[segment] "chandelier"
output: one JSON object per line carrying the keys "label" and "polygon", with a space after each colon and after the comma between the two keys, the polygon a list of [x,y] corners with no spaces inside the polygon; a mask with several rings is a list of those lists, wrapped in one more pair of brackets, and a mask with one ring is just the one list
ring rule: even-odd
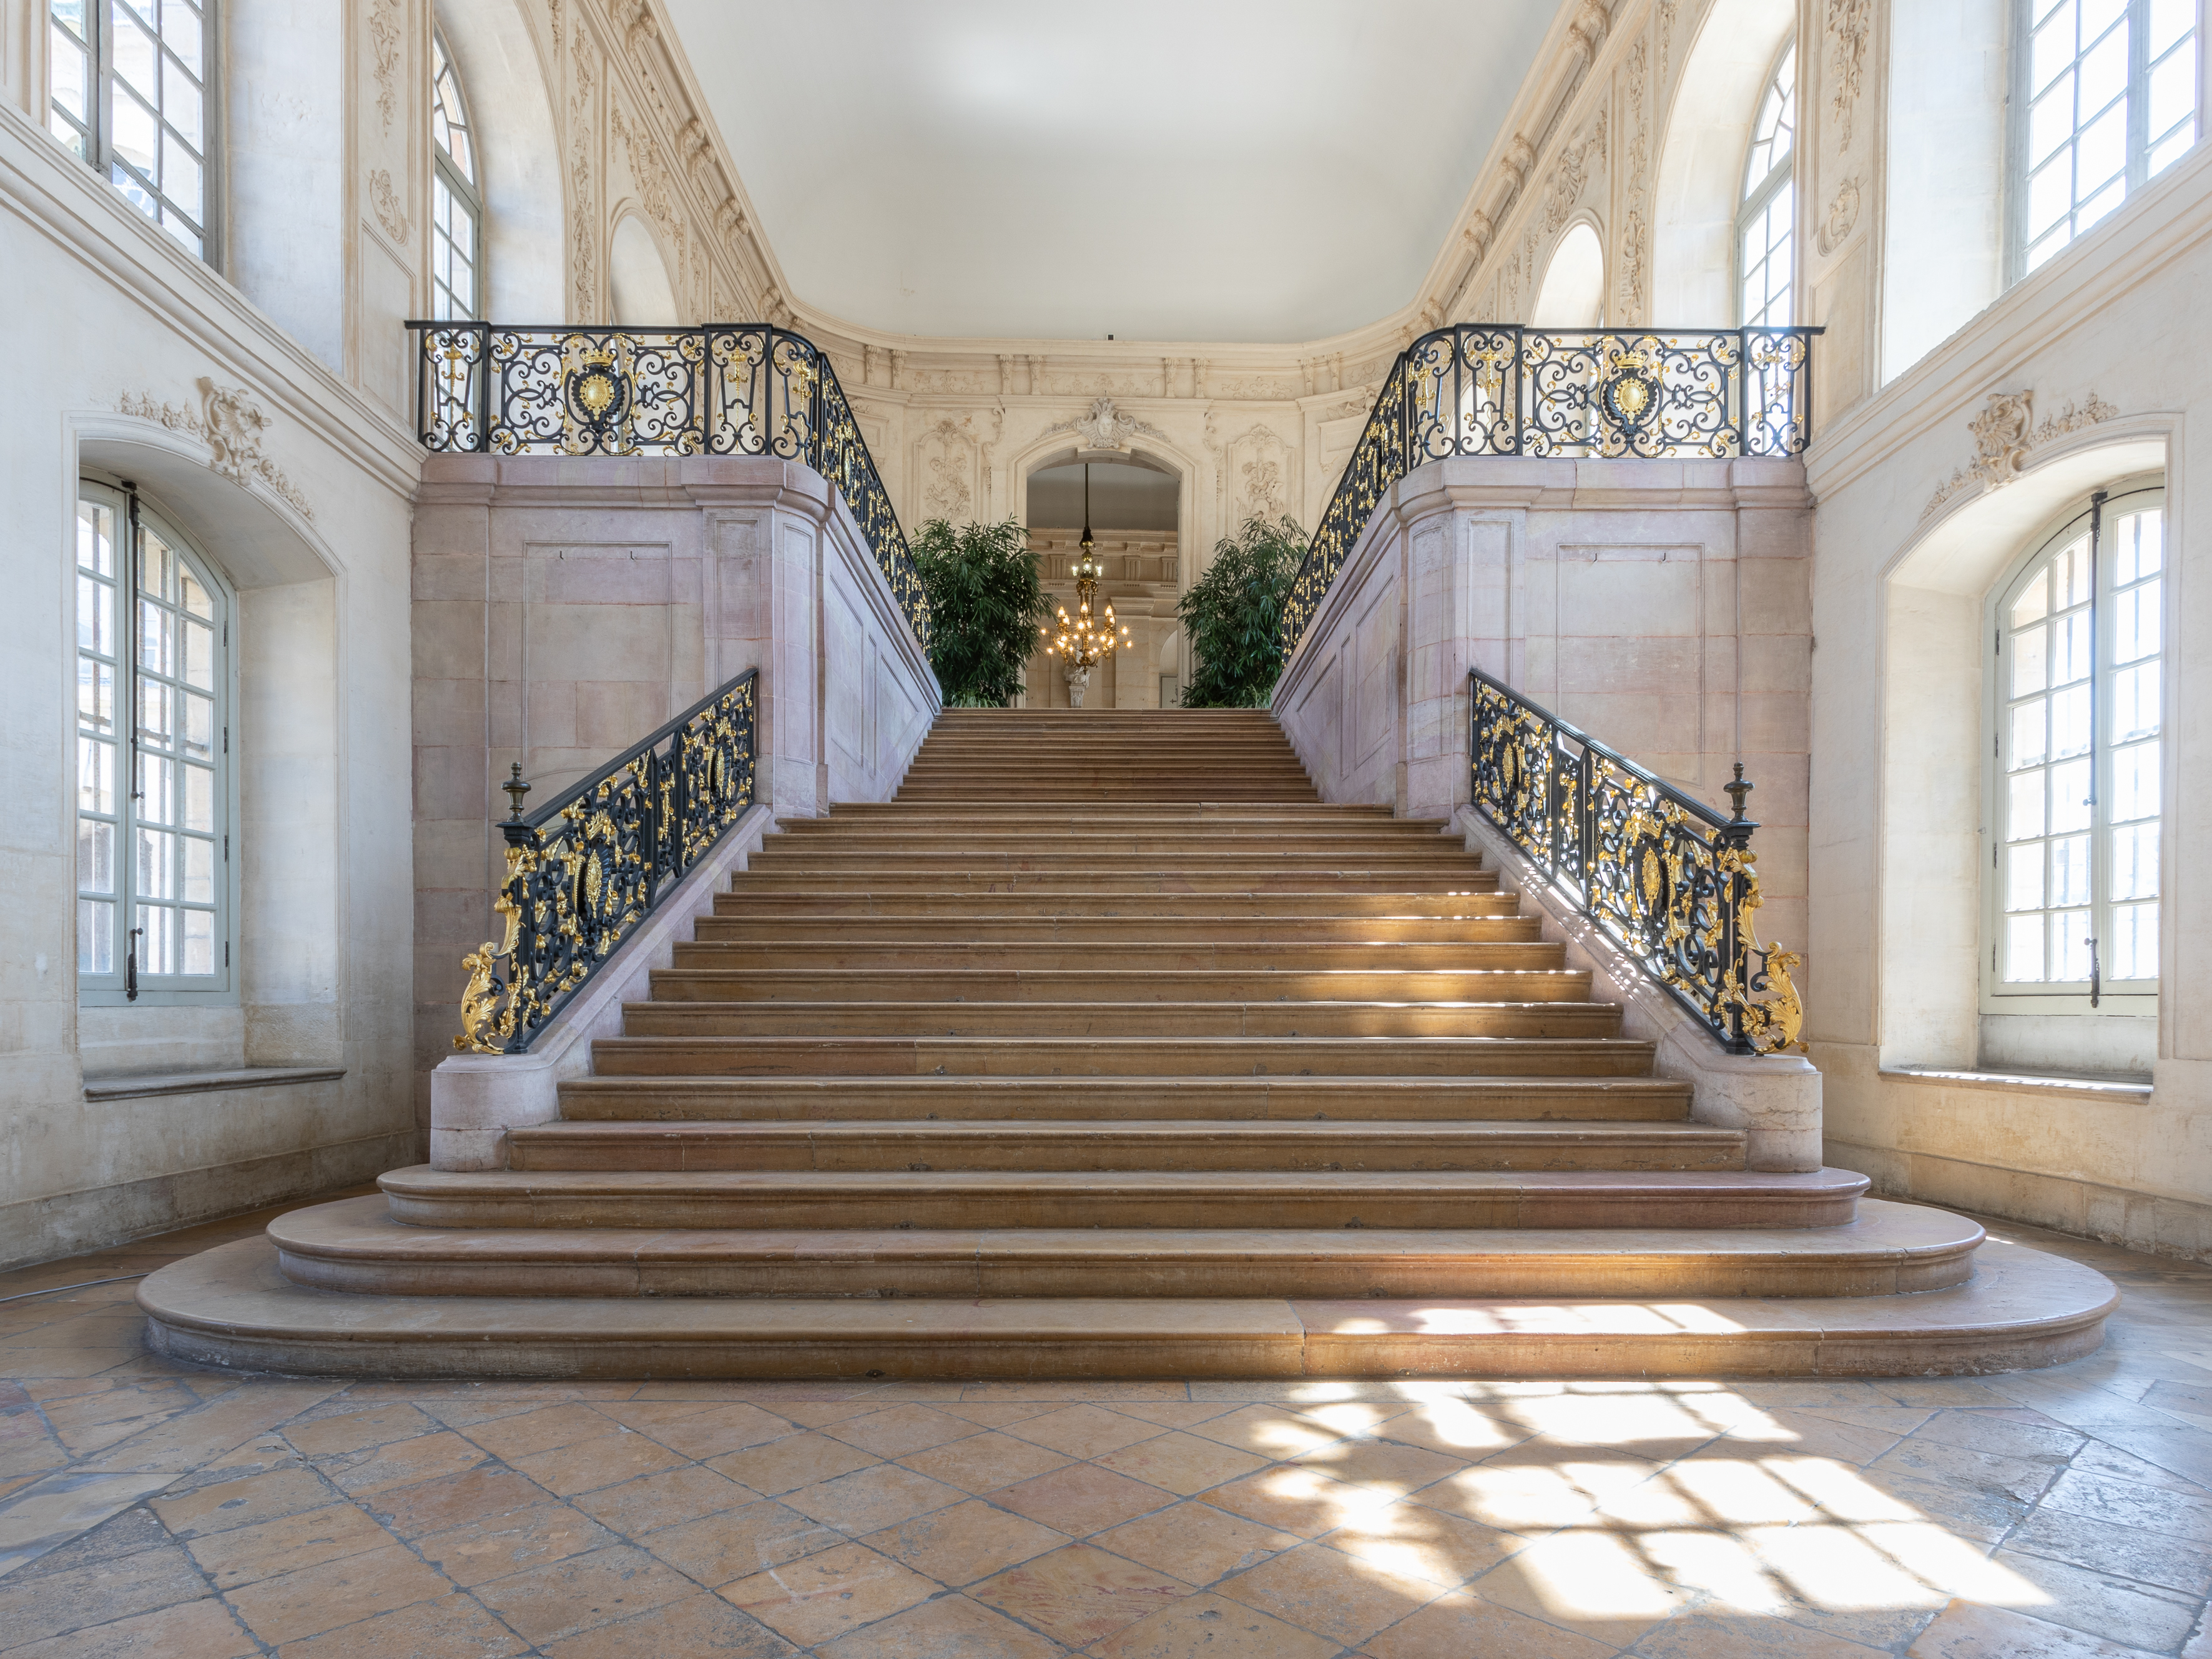
{"label": "chandelier", "polygon": [[1118,624],[1110,599],[1101,605],[1097,591],[1101,567],[1096,556],[1091,524],[1089,463],[1085,464],[1085,525],[1080,543],[1081,555],[1074,568],[1079,606],[1073,618],[1063,605],[1057,611],[1058,635],[1042,627],[1039,633],[1048,639],[1045,654],[1061,660],[1072,707],[1081,708],[1092,666],[1106,659],[1119,646],[1132,643],[1127,628]]}

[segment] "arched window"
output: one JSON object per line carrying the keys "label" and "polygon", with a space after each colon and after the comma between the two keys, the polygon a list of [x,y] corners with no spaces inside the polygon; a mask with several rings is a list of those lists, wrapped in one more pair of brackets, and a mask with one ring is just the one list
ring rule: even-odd
{"label": "arched window", "polygon": [[1770,81],[1755,122],[1747,157],[1736,226],[1740,324],[1746,326],[1787,327],[1792,321],[1794,198],[1792,165],[1794,156],[1796,49],[1794,41],[1784,48]]}
{"label": "arched window", "polygon": [[77,703],[77,915],[79,989],[100,1000],[153,993],[228,989],[230,967],[228,598],[203,557],[134,495],[88,482],[80,488],[76,556]]}
{"label": "arched window", "polygon": [[[1996,594],[1990,635],[1995,646],[1991,751],[1996,836],[1989,868],[1992,878],[1991,1009],[2044,1012],[2156,994],[2158,979],[2160,813],[2163,490],[2148,487],[2098,498],[2033,552]],[[2057,994],[2069,1002],[2022,1006],[2017,999]]]}
{"label": "arched window", "polygon": [[431,126],[434,143],[432,245],[433,317],[438,319],[479,319],[482,283],[483,208],[477,185],[478,171],[474,134],[457,73],[441,33],[434,32]]}
{"label": "arched window", "polygon": [[2113,209],[2196,142],[2197,124],[2197,4],[2191,0],[2018,0],[2025,51],[2015,52],[2015,107],[2026,112],[2015,127],[2015,179],[2021,181],[2015,275],[2033,270]]}
{"label": "arched window", "polygon": [[214,257],[210,243],[208,71],[215,58],[212,0],[47,0],[48,124],[51,133],[199,258]]}

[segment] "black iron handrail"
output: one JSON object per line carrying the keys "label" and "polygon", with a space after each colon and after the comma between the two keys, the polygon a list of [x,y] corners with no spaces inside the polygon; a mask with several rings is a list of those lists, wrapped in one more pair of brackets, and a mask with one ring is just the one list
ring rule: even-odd
{"label": "black iron handrail", "polygon": [[501,827],[507,844],[507,873],[493,908],[507,919],[503,943],[487,942],[463,959],[470,975],[461,1002],[463,1032],[453,1039],[456,1048],[482,1053],[520,1053],[650,914],[670,889],[720,842],[755,800],[757,669],[733,678],[553,800],[526,815],[520,762],[506,786],[514,806]]}
{"label": "black iron handrail", "polygon": [[1734,815],[1726,818],[1480,670],[1469,671],[1471,800],[1550,880],[1731,1053],[1775,1053],[1797,1042],[1803,1011],[1790,973],[1801,958],[1779,945],[1759,945],[1752,919],[1761,901],[1744,799],[1753,789],[1739,762],[1728,786]]}
{"label": "black iron handrail", "polygon": [[419,440],[431,451],[505,454],[771,456],[810,465],[839,489],[925,653],[932,633],[928,603],[894,508],[828,356],[799,334],[763,324],[627,328],[416,320],[405,325],[417,336],[416,419]]}
{"label": "black iron handrail", "polygon": [[1785,456],[1802,453],[1810,428],[1812,327],[1710,330],[1536,330],[1516,325],[1463,325],[1422,335],[1396,357],[1285,599],[1278,632],[1285,654],[1293,650],[1388,488],[1418,466],[1454,456],[1635,458]]}

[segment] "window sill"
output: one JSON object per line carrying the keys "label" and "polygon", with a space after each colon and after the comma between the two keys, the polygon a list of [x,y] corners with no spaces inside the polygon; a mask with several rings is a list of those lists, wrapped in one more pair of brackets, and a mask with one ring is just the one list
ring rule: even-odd
{"label": "window sill", "polygon": [[83,1085],[86,1100],[100,1102],[145,1097],[225,1092],[247,1089],[341,1079],[347,1074],[343,1067],[252,1067],[88,1079]]}
{"label": "window sill", "polygon": [[1879,1074],[1882,1080],[1932,1084],[1942,1086],[2034,1093],[2061,1097],[2118,1102],[2148,1102],[2154,1089],[2150,1079],[2121,1076],[2099,1077],[1927,1066],[1900,1066],[1882,1069]]}

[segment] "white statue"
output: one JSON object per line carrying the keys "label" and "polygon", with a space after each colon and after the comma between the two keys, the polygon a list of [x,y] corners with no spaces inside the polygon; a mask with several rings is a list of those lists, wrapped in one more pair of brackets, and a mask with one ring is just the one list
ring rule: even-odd
{"label": "white statue", "polygon": [[1065,668],[1064,674],[1072,708],[1082,708],[1091,678],[1091,668],[1087,665],[1079,667],[1072,663]]}

